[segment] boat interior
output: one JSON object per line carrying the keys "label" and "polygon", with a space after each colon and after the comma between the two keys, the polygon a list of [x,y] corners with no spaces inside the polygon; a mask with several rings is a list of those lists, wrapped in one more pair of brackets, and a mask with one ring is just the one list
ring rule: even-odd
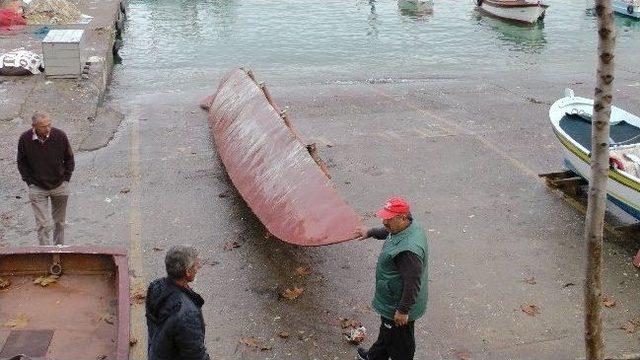
{"label": "boat interior", "polygon": [[0,277],[4,283],[0,294],[0,359],[10,358],[19,354],[23,354],[34,359],[76,360],[81,359],[116,359],[117,325],[117,292],[116,267],[112,257],[107,255],[81,254],[59,254],[59,263],[62,267],[62,275],[54,282],[46,286],[34,283],[35,279],[48,274],[55,256],[51,254],[16,254],[0,257]]}

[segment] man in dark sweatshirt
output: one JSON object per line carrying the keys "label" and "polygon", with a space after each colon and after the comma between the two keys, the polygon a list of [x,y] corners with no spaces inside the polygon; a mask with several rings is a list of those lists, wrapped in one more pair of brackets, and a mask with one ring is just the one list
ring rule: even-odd
{"label": "man in dark sweatshirt", "polygon": [[204,303],[203,298],[191,289],[188,284],[194,281],[201,264],[197,250],[191,246],[183,245],[175,245],[168,250],[165,259],[167,277],[156,280],[149,285],[146,298],[146,313],[148,332],[148,360],[209,360],[210,357],[204,344],[205,336],[205,326],[201,309]]}
{"label": "man in dark sweatshirt", "polygon": [[415,348],[414,322],[425,313],[428,296],[428,247],[426,235],[423,230],[412,218],[409,205],[404,199],[395,197],[388,200],[382,209],[376,213],[383,221],[384,227],[357,231],[357,237],[361,240],[371,237],[385,241],[377,262],[375,293],[371,306],[381,317],[381,324],[378,338],[368,351],[362,348],[357,349],[358,359],[363,360],[414,360]]}
{"label": "man in dark sweatshirt", "polygon": [[51,215],[54,223],[53,244],[64,244],[64,229],[67,203],[69,192],[69,182],[75,167],[73,151],[66,135],[62,130],[52,127],[52,123],[48,115],[37,112],[32,118],[32,128],[26,131],[20,136],[18,144],[17,163],[22,179],[29,186],[29,197],[36,220],[38,238],[40,245],[49,245],[51,228],[47,213],[51,201]]}

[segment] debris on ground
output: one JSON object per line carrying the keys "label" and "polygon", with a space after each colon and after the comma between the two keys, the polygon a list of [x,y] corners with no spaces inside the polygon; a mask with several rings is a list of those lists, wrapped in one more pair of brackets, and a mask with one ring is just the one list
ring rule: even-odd
{"label": "debris on ground", "polygon": [[365,340],[366,336],[366,329],[363,325],[351,330],[345,337],[349,343],[356,345],[360,344]]}
{"label": "debris on ground", "polygon": [[252,337],[243,337],[238,341],[242,344],[249,347],[253,348],[257,350],[264,351],[272,350],[274,346],[272,342],[266,342],[256,339]]}
{"label": "debris on ground", "polygon": [[471,360],[472,358],[471,353],[467,350],[457,350],[459,351],[455,351],[454,355],[456,356],[456,359],[461,360]]}
{"label": "debris on ground", "polygon": [[533,276],[532,277],[526,278],[523,279],[523,282],[528,284],[533,285],[537,284],[537,282]]}
{"label": "debris on ground", "polygon": [[75,5],[65,0],[34,0],[26,10],[25,17],[29,25],[69,24],[79,22],[82,18],[82,14]]}
{"label": "debris on ground", "polygon": [[237,242],[233,241],[231,242],[226,242],[223,247],[224,250],[226,251],[230,251],[236,248],[238,248],[242,246]]}
{"label": "debris on ground", "polygon": [[615,306],[616,305],[616,301],[612,298],[607,296],[605,296],[603,300],[603,305],[608,308],[611,308]]}
{"label": "debris on ground", "polygon": [[164,251],[164,248],[160,247],[156,247],[158,246],[154,247],[151,249],[154,251]]}
{"label": "debris on ground", "polygon": [[521,306],[521,310],[525,313],[530,316],[534,316],[541,313],[540,309],[538,306],[530,304],[526,304]]}
{"label": "debris on ground", "polygon": [[308,267],[302,266],[295,268],[295,273],[299,276],[305,277],[311,274],[312,272],[310,268]]}
{"label": "debris on ground", "polygon": [[290,334],[286,331],[281,331],[276,334],[281,338],[286,339],[290,337]]}
{"label": "debris on ground", "polygon": [[115,319],[114,315],[108,313],[104,313],[99,316],[98,321],[101,322],[103,321],[107,323],[113,325],[115,321]]}
{"label": "debris on ground", "polygon": [[129,346],[131,347],[135,346],[138,342],[138,339],[134,337],[131,337],[129,341]]}
{"label": "debris on ground", "polygon": [[41,56],[32,51],[26,50],[23,48],[19,48],[3,54],[0,54],[0,75],[9,76],[22,76],[34,74],[38,74],[44,70],[43,63]]}
{"label": "debris on ground", "polygon": [[0,289],[4,289],[8,288],[11,284],[11,281],[8,279],[7,279],[0,277]]}
{"label": "debris on ground", "polygon": [[362,326],[362,323],[359,321],[353,319],[345,318],[339,318],[340,322],[340,325],[342,329],[352,328],[356,328]]}
{"label": "debris on ground", "polygon": [[43,287],[45,287],[51,284],[56,283],[58,282],[59,276],[57,275],[48,275],[44,276],[41,276],[35,279],[34,279],[33,283],[36,284],[40,285]]}
{"label": "debris on ground", "polygon": [[4,325],[5,327],[12,328],[22,328],[26,326],[28,322],[28,318],[26,314],[22,313],[16,317],[16,318],[8,320]]}
{"label": "debris on ground", "polygon": [[295,287],[292,289],[288,289],[290,288],[285,289],[283,293],[279,295],[288,300],[292,300],[297,298],[303,293],[304,289],[302,288]]}
{"label": "debris on ground", "polygon": [[130,192],[132,190],[129,188],[122,188],[120,191],[121,194],[126,194]]}
{"label": "debris on ground", "polygon": [[628,321],[620,327],[620,329],[625,330],[627,333],[632,334],[636,332],[639,324],[633,321],[634,320],[629,320],[631,321]]}
{"label": "debris on ground", "polygon": [[136,290],[131,296],[131,303],[137,304],[141,304],[145,303],[146,295],[145,291],[143,290]]}

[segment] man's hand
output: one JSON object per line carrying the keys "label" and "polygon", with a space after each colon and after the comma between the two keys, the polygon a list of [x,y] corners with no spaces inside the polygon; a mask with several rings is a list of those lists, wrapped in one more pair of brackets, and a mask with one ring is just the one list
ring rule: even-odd
{"label": "man's hand", "polygon": [[409,315],[407,314],[403,314],[397,310],[396,309],[394,316],[394,321],[397,326],[406,326],[409,320]]}
{"label": "man's hand", "polygon": [[355,240],[361,241],[366,239],[367,237],[368,229],[361,227],[359,228],[358,228],[354,231],[354,235],[352,239]]}

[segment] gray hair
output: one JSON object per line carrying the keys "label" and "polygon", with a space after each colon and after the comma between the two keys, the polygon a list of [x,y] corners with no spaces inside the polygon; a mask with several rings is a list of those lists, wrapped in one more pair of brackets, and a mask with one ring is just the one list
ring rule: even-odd
{"label": "gray hair", "polygon": [[48,115],[44,113],[36,112],[32,117],[32,125],[36,125],[39,120],[48,117]]}
{"label": "gray hair", "polygon": [[189,245],[173,245],[167,252],[165,259],[166,270],[168,277],[175,280],[183,278],[186,274],[187,269],[193,267],[198,256],[198,252],[197,249]]}

